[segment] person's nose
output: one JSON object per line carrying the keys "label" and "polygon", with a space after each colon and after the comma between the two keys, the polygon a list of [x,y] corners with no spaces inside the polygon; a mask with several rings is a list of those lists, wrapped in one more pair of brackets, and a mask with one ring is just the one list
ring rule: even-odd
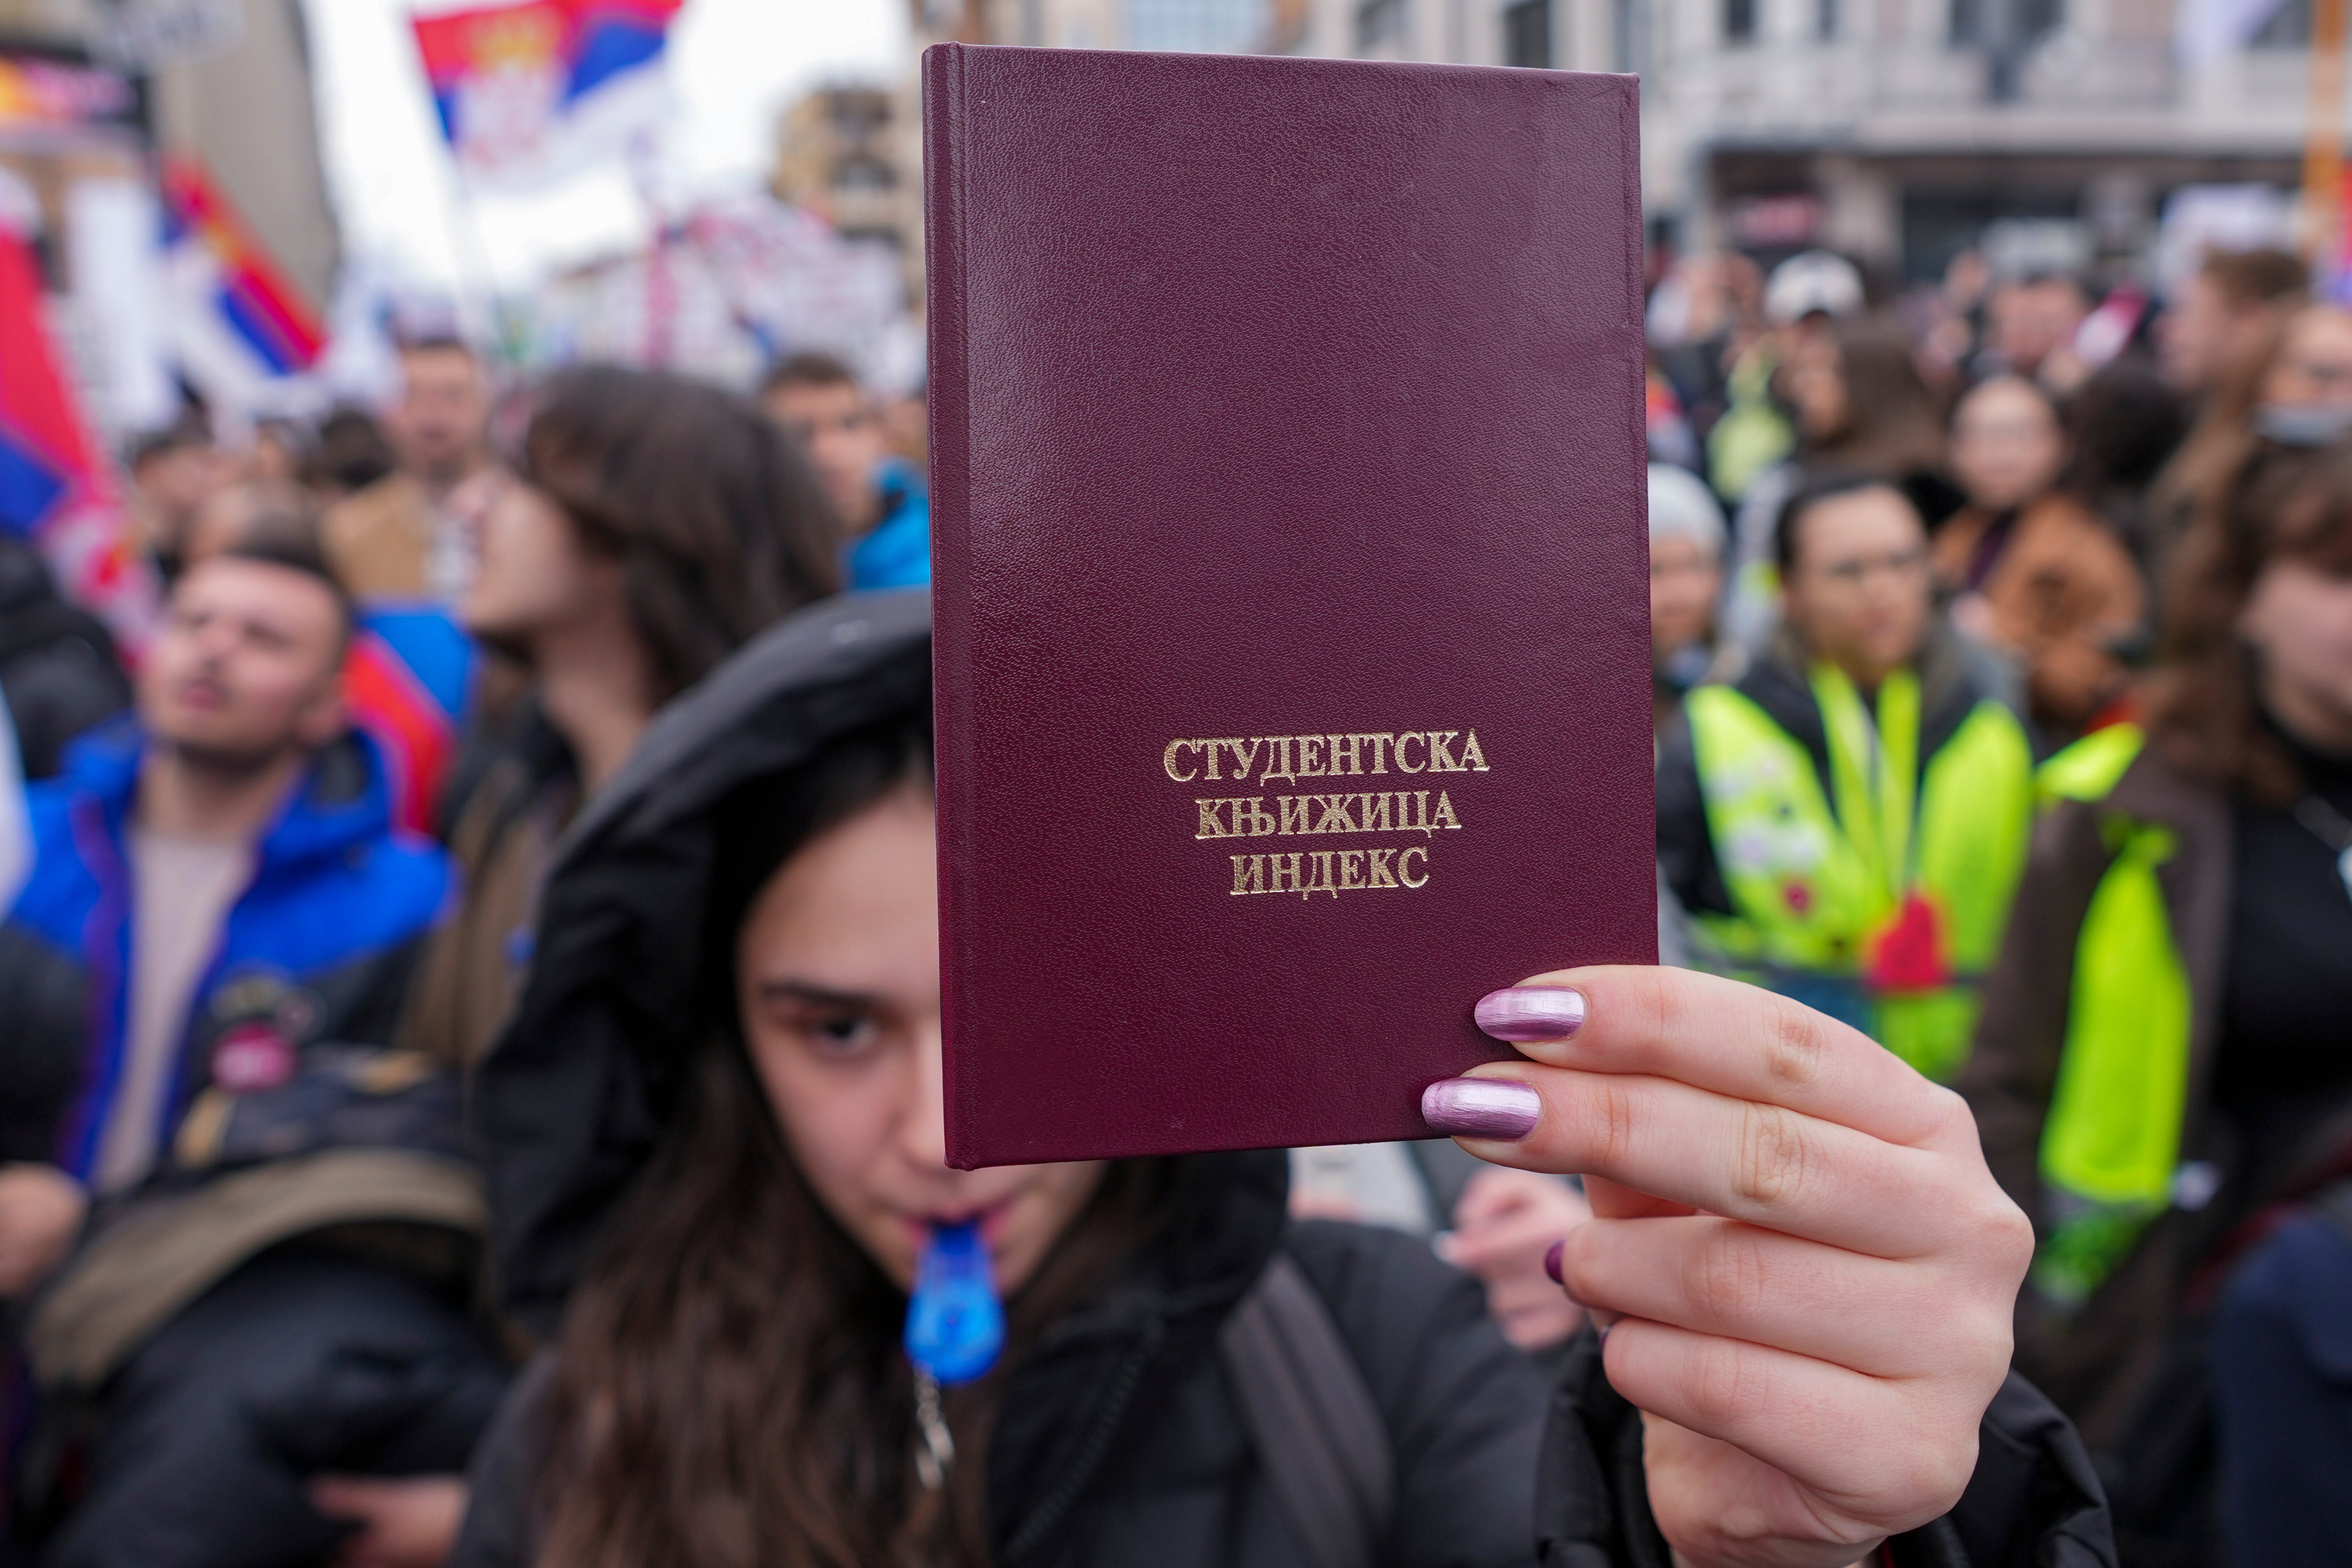
{"label": "person's nose", "polygon": [[936,1022],[924,1030],[912,1053],[913,1083],[908,1114],[902,1119],[899,1135],[905,1159],[920,1168],[934,1169],[945,1166],[943,1065],[942,1036]]}
{"label": "person's nose", "polygon": [[194,640],[195,649],[202,662],[209,668],[226,659],[235,649],[240,635],[237,628],[223,621],[212,620],[201,624],[195,630]]}

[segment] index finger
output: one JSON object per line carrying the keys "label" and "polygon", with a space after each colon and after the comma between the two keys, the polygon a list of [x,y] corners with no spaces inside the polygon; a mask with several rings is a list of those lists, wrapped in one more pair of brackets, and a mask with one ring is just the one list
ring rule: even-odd
{"label": "index finger", "polygon": [[1538,1063],[1585,1072],[1655,1076],[1743,1100],[1775,1105],[1898,1144],[1936,1149],[1956,1135],[1949,1096],[1867,1036],[1809,1007],[1757,986],[1691,970],[1660,966],[1597,966],[1547,973],[1480,1000],[1479,1026]]}

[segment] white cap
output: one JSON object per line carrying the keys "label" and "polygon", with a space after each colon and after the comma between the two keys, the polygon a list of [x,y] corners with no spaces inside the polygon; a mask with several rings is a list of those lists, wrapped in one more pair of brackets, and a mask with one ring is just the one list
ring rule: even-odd
{"label": "white cap", "polygon": [[1818,311],[1838,318],[1856,314],[1864,307],[1864,291],[1862,278],[1853,264],[1829,251],[1816,249],[1802,252],[1780,263],[1769,275],[1764,295],[1765,316],[1775,325],[1791,325]]}
{"label": "white cap", "polygon": [[1648,507],[1650,537],[1653,544],[1670,539],[1688,539],[1719,561],[1727,543],[1727,528],[1722,510],[1705,482],[1685,468],[1654,462],[1648,466]]}

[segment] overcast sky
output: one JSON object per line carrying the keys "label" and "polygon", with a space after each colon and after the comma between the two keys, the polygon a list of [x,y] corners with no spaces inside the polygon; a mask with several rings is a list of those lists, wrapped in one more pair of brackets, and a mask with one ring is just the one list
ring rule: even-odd
{"label": "overcast sky", "polygon": [[[436,125],[406,20],[412,9],[463,9],[446,2],[413,6],[408,0],[308,0],[328,171],[350,256],[382,258],[422,283],[464,284],[481,270],[463,233],[448,159]],[[670,141],[671,165],[691,189],[753,184],[769,166],[774,115],[807,88],[830,79],[891,79],[909,66],[905,0],[688,0],[671,34],[670,55],[677,112]],[[527,280],[552,264],[632,245],[643,236],[643,212],[625,174],[614,170],[585,174],[543,195],[475,198],[486,264],[509,285]]]}

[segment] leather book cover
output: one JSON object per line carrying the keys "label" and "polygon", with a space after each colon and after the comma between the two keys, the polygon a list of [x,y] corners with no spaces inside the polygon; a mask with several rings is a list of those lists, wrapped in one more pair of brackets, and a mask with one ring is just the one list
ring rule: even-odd
{"label": "leather book cover", "polygon": [[1562,964],[1655,961],[1655,928],[1636,85],[1632,78],[1477,67],[941,46],[924,55],[930,420],[948,1153],[955,1166],[1420,1137],[1423,1086],[1511,1051],[1476,1031],[1471,1008],[1484,992]]}

